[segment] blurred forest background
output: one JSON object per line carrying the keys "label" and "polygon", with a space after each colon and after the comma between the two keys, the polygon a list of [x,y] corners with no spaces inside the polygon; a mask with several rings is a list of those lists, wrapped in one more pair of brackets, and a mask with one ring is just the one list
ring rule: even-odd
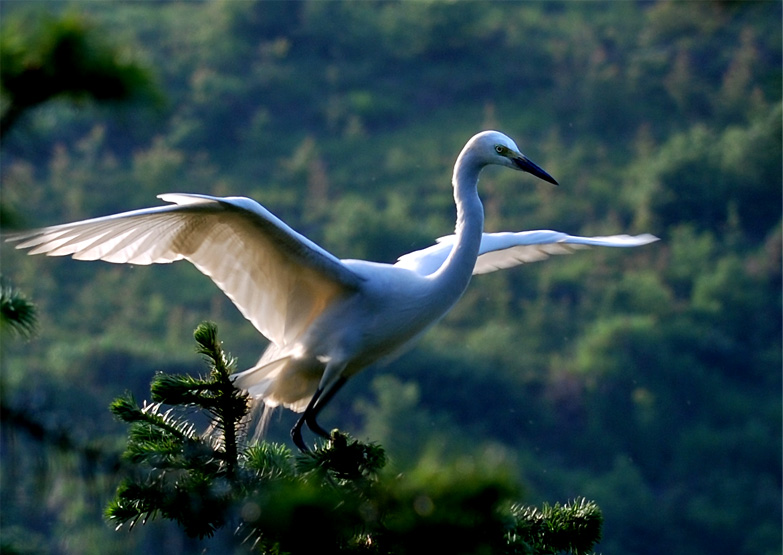
{"label": "blurred forest background", "polygon": [[[3,117],[27,103],[1,138],[3,230],[48,225],[158,204],[154,196],[168,191],[250,196],[339,257],[389,261],[453,231],[454,211],[449,182],[455,157],[469,136],[487,127],[504,131],[562,184],[558,189],[511,172],[487,171],[480,185],[488,230],[555,229],[573,234],[654,233],[663,241],[635,250],[591,250],[473,279],[465,298],[413,351],[389,365],[368,370],[351,381],[322,416],[321,423],[382,444],[401,472],[422,458],[499,457],[517,473],[528,503],[563,501],[582,495],[597,502],[605,514],[603,553],[772,555],[781,553],[781,2],[238,2],[61,2],[2,2]],[[188,553],[201,548],[164,522],[116,534],[101,516],[118,480],[104,454],[121,452],[126,431],[106,410],[111,400],[127,390],[144,400],[154,372],[204,372],[192,344],[192,330],[204,319],[218,323],[226,348],[247,368],[263,350],[263,340],[210,281],[186,263],[154,267],[130,267],[28,256],[2,246],[3,283],[21,289],[39,308],[39,326],[33,338],[2,335],[2,403],[35,418],[41,429],[24,431],[5,420],[2,432],[2,537],[24,553]],[[32,68],[50,78],[54,70],[41,60],[101,59],[104,46],[140,94],[125,103],[98,102],[66,90],[51,103],[14,95],[12,72]],[[284,411],[271,422],[270,438],[284,442],[295,415]],[[76,29],[90,40],[52,51],[52,36]]]}

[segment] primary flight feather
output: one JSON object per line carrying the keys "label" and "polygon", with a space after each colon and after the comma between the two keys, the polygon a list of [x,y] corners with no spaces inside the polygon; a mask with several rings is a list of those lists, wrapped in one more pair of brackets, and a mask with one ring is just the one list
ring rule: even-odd
{"label": "primary flight feather", "polygon": [[585,238],[552,231],[483,234],[483,209],[477,193],[478,176],[484,166],[496,164],[523,171],[557,185],[551,176],[524,156],[510,138],[496,131],[485,131],[470,139],[457,158],[452,181],[457,212],[456,234],[443,238],[431,247],[402,256],[394,265],[357,260],[340,260],[294,230],[253,200],[240,197],[223,198],[188,194],[165,194],[158,197],[171,204],[9,235],[8,239],[36,254],[142,265],[187,260],[214,281],[254,326],[272,342],[254,367],[236,375],[234,383],[269,406],[282,405],[304,413],[292,430],[292,437],[299,449],[306,450],[301,431],[305,424],[317,434],[329,436],[316,422],[316,416],[351,375],[379,359],[393,355],[444,316],[462,295],[473,274],[485,273],[589,246],[633,247],[657,240],[651,235]]}

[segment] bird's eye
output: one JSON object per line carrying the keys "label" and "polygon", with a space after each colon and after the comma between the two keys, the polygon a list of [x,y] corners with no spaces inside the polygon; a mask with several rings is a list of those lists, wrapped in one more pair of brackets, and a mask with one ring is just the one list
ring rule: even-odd
{"label": "bird's eye", "polygon": [[505,154],[506,150],[507,150],[504,146],[500,145],[496,145],[495,148],[495,149],[497,153],[502,155]]}

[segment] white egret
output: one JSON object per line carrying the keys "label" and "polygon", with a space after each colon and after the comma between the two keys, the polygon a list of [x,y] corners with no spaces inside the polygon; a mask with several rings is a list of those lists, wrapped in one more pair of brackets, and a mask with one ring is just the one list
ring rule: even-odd
{"label": "white egret", "polygon": [[14,234],[7,240],[20,242],[16,248],[31,248],[30,254],[69,255],[76,259],[135,264],[169,263],[184,258],[215,282],[254,326],[271,342],[256,366],[235,375],[235,384],[270,407],[281,405],[303,413],[290,433],[297,447],[306,451],[301,428],[306,424],[316,434],[328,437],[315,418],[348,378],[376,360],[390,357],[442,318],[461,297],[474,273],[485,273],[586,245],[637,246],[656,240],[653,236],[584,238],[548,231],[494,234],[483,234],[484,211],[477,192],[478,175],[486,165],[498,165],[524,171],[551,183],[558,184],[549,174],[525,157],[513,141],[502,133],[487,130],[472,137],[458,156],[453,172],[453,192],[457,210],[456,232],[433,247],[405,255],[394,265],[357,260],[340,260],[295,231],[253,200],[239,197],[222,198],[189,194],[165,194],[158,197],[171,204]]}

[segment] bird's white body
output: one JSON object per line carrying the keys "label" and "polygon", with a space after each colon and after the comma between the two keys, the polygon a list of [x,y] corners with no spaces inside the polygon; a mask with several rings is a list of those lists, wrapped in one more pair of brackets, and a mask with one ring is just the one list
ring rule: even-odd
{"label": "bird's white body", "polygon": [[477,191],[478,176],[484,165],[495,164],[523,170],[556,184],[549,175],[523,156],[510,138],[491,130],[472,137],[455,163],[453,183],[457,215],[456,232],[430,248],[405,255],[394,264],[339,259],[296,232],[255,201],[242,197],[219,198],[202,195],[168,194],[159,197],[172,204],[10,235],[8,241],[19,241],[18,248],[31,248],[31,254],[70,255],[77,259],[139,264],[166,263],[185,258],[210,277],[271,343],[255,367],[236,375],[235,384],[270,406],[282,405],[305,414],[292,432],[298,445],[303,446],[300,429],[304,421],[315,431],[322,433],[313,418],[347,378],[379,359],[393,355],[443,317],[460,298],[474,273],[483,273],[564,252],[581,245],[638,246],[657,239],[649,235],[582,238],[549,231],[493,234],[483,234],[483,209]]}
{"label": "bird's white body", "polygon": [[[383,264],[376,264],[359,261],[345,261],[347,266],[365,279],[360,289],[351,293],[325,310],[299,338],[287,348],[271,345],[256,367],[238,375],[235,383],[272,406],[280,404],[297,411],[303,410],[319,386],[342,376],[347,378],[379,359],[389,357],[439,319],[428,300],[434,288],[432,280],[405,269]],[[330,376],[326,371],[329,367],[340,369],[339,373]],[[290,357],[283,366],[279,362],[283,357]],[[430,306],[430,310],[422,312],[422,305]],[[440,316],[446,313],[445,301]]]}
{"label": "bird's white body", "polygon": [[[272,346],[256,367],[238,375],[234,383],[261,398],[269,405],[282,404],[295,410],[304,410],[317,390],[328,391],[339,378],[347,378],[379,359],[393,354],[443,317],[462,295],[469,282],[480,245],[483,228],[483,210],[476,188],[479,172],[487,162],[476,150],[469,148],[471,143],[486,137],[476,136],[463,150],[457,162],[453,181],[455,201],[457,206],[457,235],[461,238],[436,271],[425,275],[405,267],[358,260],[343,260],[341,264],[359,278],[358,285],[316,319],[301,338],[292,345],[293,357]],[[279,362],[282,356],[289,356],[284,366]],[[505,146],[511,140],[501,135]]]}

